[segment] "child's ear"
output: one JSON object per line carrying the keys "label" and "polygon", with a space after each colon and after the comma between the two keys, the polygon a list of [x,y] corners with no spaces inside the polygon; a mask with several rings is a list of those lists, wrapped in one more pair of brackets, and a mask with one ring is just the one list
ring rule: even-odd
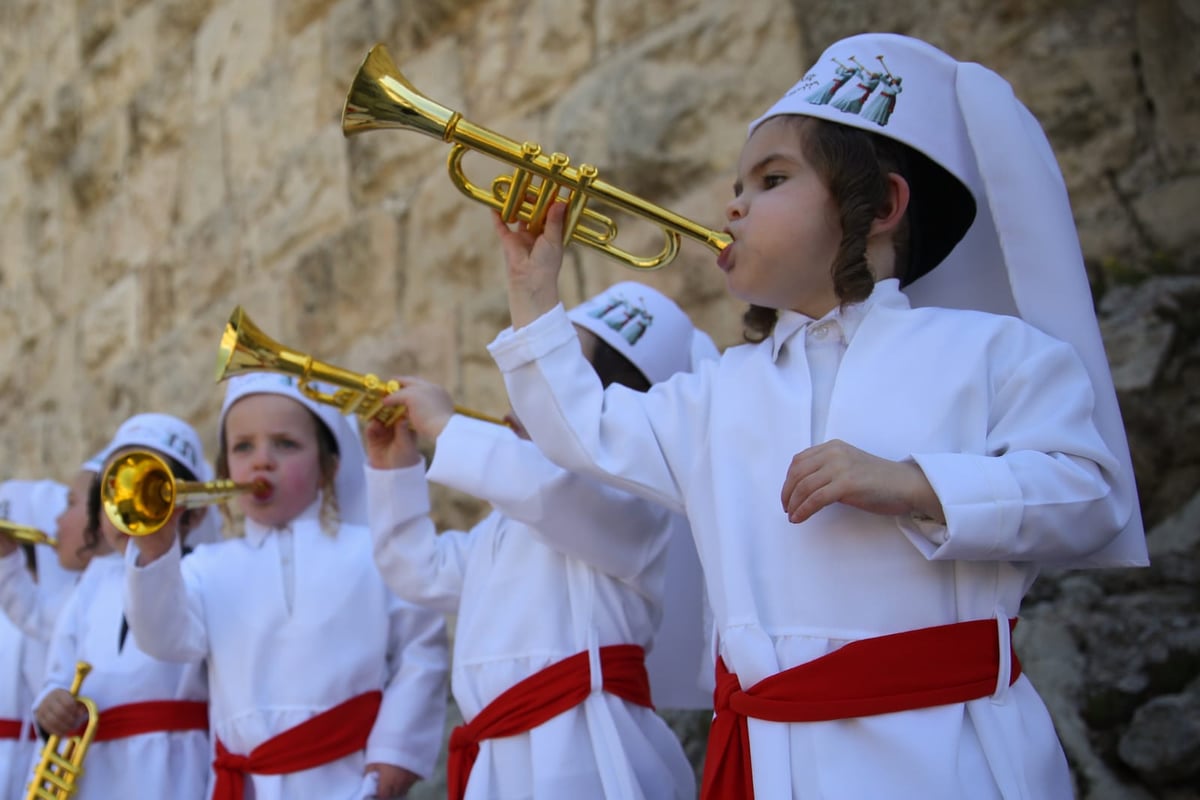
{"label": "child's ear", "polygon": [[900,174],[893,172],[886,175],[886,201],[872,224],[869,235],[894,232],[901,222],[907,210],[910,198],[910,189],[908,183]]}

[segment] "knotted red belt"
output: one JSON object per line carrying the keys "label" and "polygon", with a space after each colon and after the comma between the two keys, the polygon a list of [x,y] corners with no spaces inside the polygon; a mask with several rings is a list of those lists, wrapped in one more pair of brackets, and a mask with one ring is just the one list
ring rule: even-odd
{"label": "knotted red belt", "polygon": [[[998,685],[1000,649],[997,619],[985,619],[926,628],[852,642],[831,653],[766,678],[743,691],[736,676],[718,658],[714,706],[715,715],[710,731],[701,791],[701,800],[749,800],[754,797],[747,717],[776,722],[810,722],[854,718],[964,702],[993,694]],[[1020,663],[1011,647],[1011,684],[1021,675]],[[1009,621],[1009,637],[1017,621]]]}
{"label": "knotted red belt", "polygon": [[0,740],[18,740],[23,739],[36,740],[37,736],[35,731],[32,725],[28,725],[18,720],[0,719]]}
{"label": "knotted red belt", "polygon": [[372,691],[357,696],[277,735],[255,747],[247,757],[231,753],[220,740],[216,741],[216,757],[213,764],[216,779],[211,800],[243,800],[247,774],[280,775],[314,768],[364,749],[382,700],[381,691]]}
{"label": "knotted red belt", "polygon": [[[454,728],[449,741],[448,770],[448,800],[461,800],[465,795],[467,781],[479,752],[481,742],[487,739],[512,736],[529,731],[583,702],[592,691],[588,652],[584,651],[557,662],[519,682],[498,696],[468,723]],[[625,644],[599,648],[603,691],[637,705],[653,708],[644,650],[640,646]]]}

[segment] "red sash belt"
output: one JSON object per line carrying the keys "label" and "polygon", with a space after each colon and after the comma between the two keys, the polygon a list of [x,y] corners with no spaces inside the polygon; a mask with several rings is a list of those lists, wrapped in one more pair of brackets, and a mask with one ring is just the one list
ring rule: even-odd
{"label": "red sash belt", "polygon": [[[701,794],[702,800],[748,800],[754,797],[747,718],[781,722],[811,722],[861,717],[963,702],[994,694],[998,677],[1000,650],[997,620],[985,619],[926,628],[852,642],[831,653],[766,678],[743,691],[736,676],[718,658],[713,721],[708,742]],[[1022,667],[1012,652],[1010,685],[1019,677]],[[1016,622],[1009,622],[1009,637]]]}
{"label": "red sash belt", "polygon": [[0,719],[0,740],[18,740],[23,739],[36,740],[37,736],[35,731],[32,725],[28,725],[18,720]]}
{"label": "red sash belt", "polygon": [[[529,731],[583,702],[592,691],[588,652],[584,651],[557,662],[519,682],[498,696],[468,723],[454,728],[449,741],[448,772],[448,796],[450,800],[463,800],[467,783],[482,740],[512,736]],[[637,705],[653,708],[644,650],[640,646],[625,644],[599,648],[603,691]]]}
{"label": "red sash belt", "polygon": [[200,701],[149,701],[112,707],[101,711],[94,742],[110,741],[153,732],[174,732],[194,730],[208,731],[207,703]]}
{"label": "red sash belt", "polygon": [[372,691],[357,696],[277,735],[255,747],[247,757],[231,753],[220,740],[216,741],[216,757],[214,761],[215,783],[211,800],[243,800],[246,774],[279,775],[310,769],[342,758],[365,748],[382,700],[381,691]]}

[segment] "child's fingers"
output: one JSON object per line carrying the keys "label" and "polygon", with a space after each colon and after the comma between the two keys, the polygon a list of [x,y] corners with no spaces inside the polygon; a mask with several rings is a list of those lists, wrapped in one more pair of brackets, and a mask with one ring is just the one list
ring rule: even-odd
{"label": "child's fingers", "polygon": [[823,472],[816,472],[796,484],[785,503],[785,508],[790,522],[797,523],[805,521],[818,511],[839,499],[837,489],[830,476]]}
{"label": "child's fingers", "polygon": [[819,455],[813,447],[794,455],[788,469],[781,491],[781,501],[786,511],[792,496],[795,492],[798,484],[816,472],[821,466]]}
{"label": "child's fingers", "polygon": [[73,729],[86,718],[86,709],[65,691],[50,694],[36,712],[39,725],[51,733],[60,736],[64,735]]}

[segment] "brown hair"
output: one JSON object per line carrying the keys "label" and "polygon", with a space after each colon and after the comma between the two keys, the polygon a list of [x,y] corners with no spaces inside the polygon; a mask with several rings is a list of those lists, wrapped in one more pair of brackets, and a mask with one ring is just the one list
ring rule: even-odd
{"label": "brown hair", "polygon": [[652,383],[628,358],[597,335],[595,341],[595,349],[590,360],[593,368],[605,388],[614,383],[620,384],[639,392],[647,392]]}
{"label": "brown hair", "polygon": [[[840,245],[831,268],[834,289],[842,305],[863,301],[871,294],[876,280],[866,260],[866,245],[870,227],[887,202],[887,176],[892,172],[908,178],[908,149],[905,145],[877,134],[816,118],[798,115],[788,115],[781,118],[796,132],[804,155],[820,176],[837,206],[842,234]],[[776,309],[753,305],[742,317],[746,341],[759,342],[771,335],[778,313]],[[909,216],[907,212],[895,235],[895,275],[904,285],[909,263]]]}
{"label": "brown hair", "polygon": [[[340,511],[334,487],[336,474],[339,464],[339,449],[336,437],[326,424],[310,409],[304,407],[314,424],[318,446],[318,462],[321,475],[322,506],[320,510],[321,527],[327,533],[332,534],[336,532],[340,517]],[[230,476],[224,427],[222,423],[219,435],[219,444],[214,469],[217,478],[227,480]],[[227,503],[221,507],[222,516],[228,527],[233,527],[233,519]]]}

